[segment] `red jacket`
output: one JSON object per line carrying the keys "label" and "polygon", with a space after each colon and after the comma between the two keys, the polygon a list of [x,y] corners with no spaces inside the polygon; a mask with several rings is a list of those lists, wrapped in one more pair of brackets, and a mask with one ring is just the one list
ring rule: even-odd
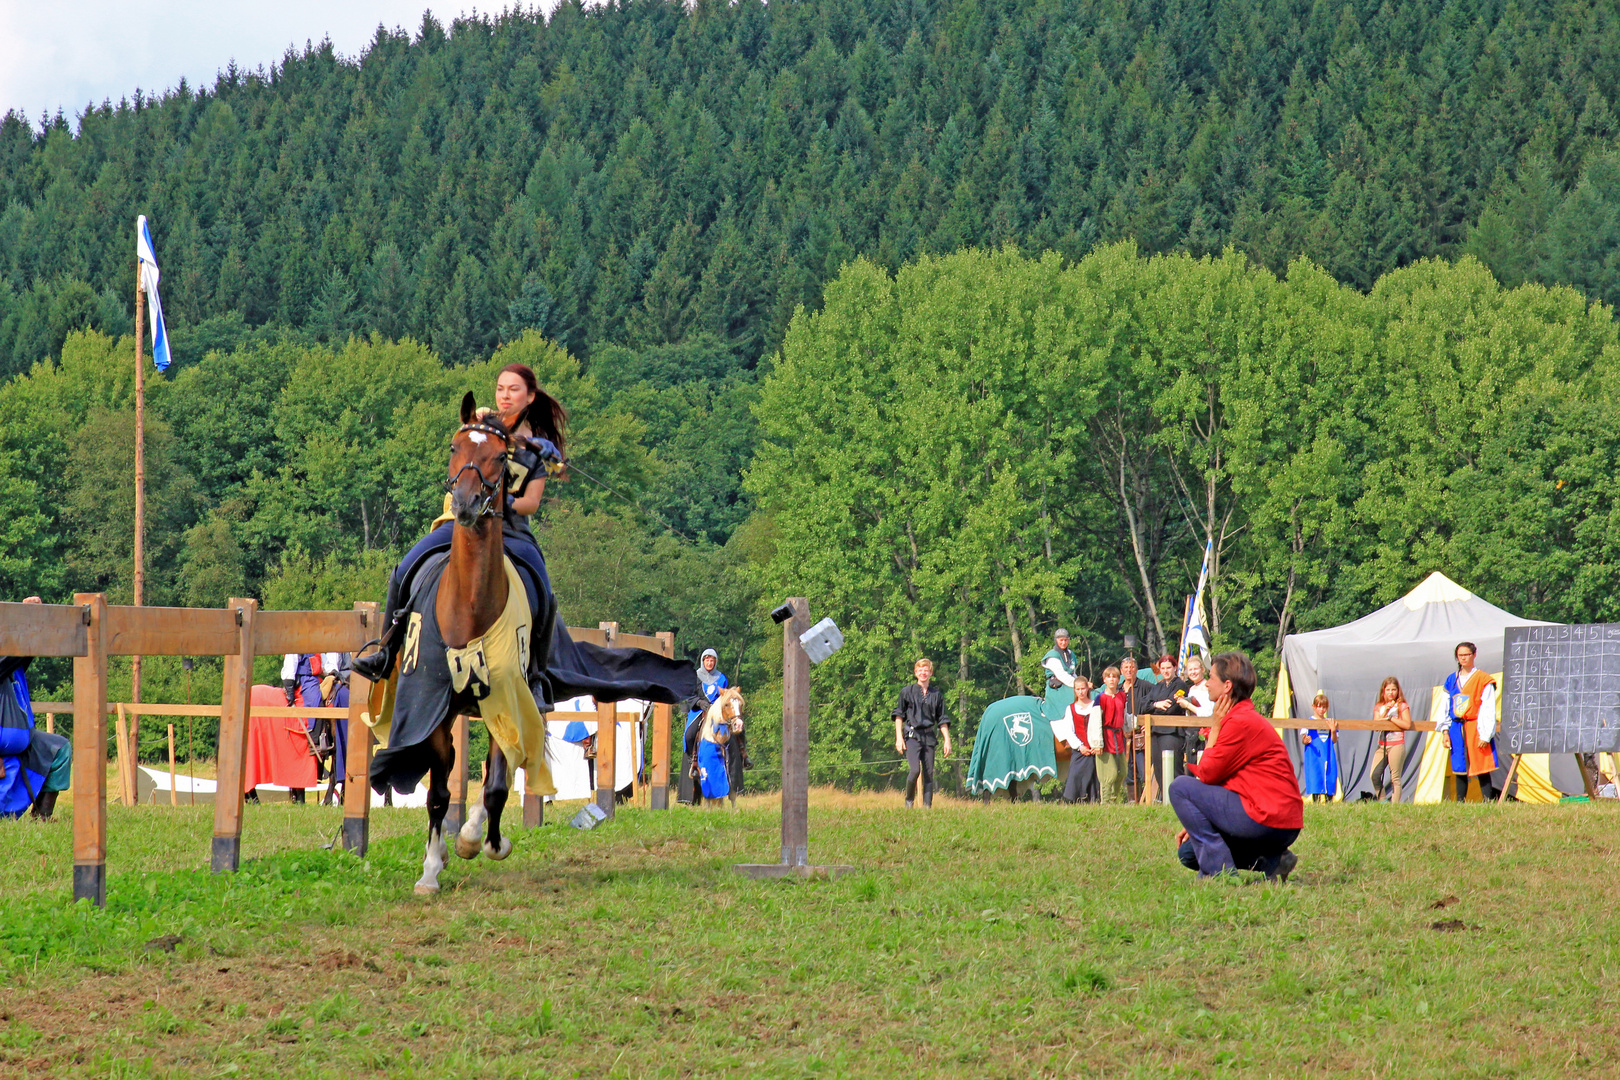
{"label": "red jacket", "polygon": [[1279,829],[1298,829],[1303,827],[1303,804],[1294,770],[1283,744],[1275,729],[1260,716],[1249,699],[1235,704],[1220,725],[1215,745],[1204,752],[1199,762],[1187,766],[1189,773],[1206,783],[1225,787],[1238,794],[1245,810],[1256,823]]}

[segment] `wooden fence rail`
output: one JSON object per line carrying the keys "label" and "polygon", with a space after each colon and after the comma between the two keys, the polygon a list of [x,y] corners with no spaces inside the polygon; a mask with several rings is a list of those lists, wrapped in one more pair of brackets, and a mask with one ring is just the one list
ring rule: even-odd
{"label": "wooden fence rail", "polygon": [[[114,716],[136,722],[140,716],[217,716],[220,720],[211,865],[215,872],[233,871],[239,867],[246,749],[250,717],[347,717],[349,734],[344,787],[343,844],[348,850],[363,856],[368,845],[370,764],[374,740],[364,720],[372,684],[357,674],[351,676],[349,708],[252,707],[250,700],[254,657],[289,653],[356,652],[381,633],[377,603],[356,603],[351,611],[259,611],[256,599],[231,598],[224,609],[158,608],[108,605],[102,593],[77,593],[71,605],[0,603],[0,655],[73,657],[74,695],[72,703],[39,702],[33,707],[51,720],[55,715]],[[105,903],[107,723],[73,725],[74,895],[102,907]],[[107,658],[126,655],[222,656],[225,662],[220,705],[155,705],[108,702]],[[667,810],[670,707],[654,708],[652,806]],[[646,637],[618,634],[616,624],[605,623],[595,629],[569,628],[576,640],[638,646],[673,657],[673,634]],[[610,704],[599,709],[599,747],[604,747],[607,781],[595,794],[604,811],[612,814],[616,712]],[[464,815],[467,731],[464,722],[457,722],[459,790]],[[138,729],[132,723],[121,756],[132,769]],[[538,800],[532,800],[534,824],[540,819]],[[528,800],[523,817],[530,821]]]}

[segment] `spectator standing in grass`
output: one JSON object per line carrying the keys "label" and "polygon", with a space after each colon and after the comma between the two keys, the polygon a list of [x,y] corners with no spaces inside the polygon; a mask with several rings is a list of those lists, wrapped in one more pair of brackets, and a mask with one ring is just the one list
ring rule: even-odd
{"label": "spectator standing in grass", "polygon": [[[1213,712],[1213,706],[1204,683],[1206,673],[1204,660],[1200,655],[1194,654],[1188,658],[1186,665],[1187,691],[1178,699],[1183,715],[1209,718]],[[1196,736],[1188,735],[1187,761],[1196,761],[1208,737],[1209,728],[1198,728]]]}
{"label": "spectator standing in grass", "polygon": [[1062,797],[1065,802],[1095,802],[1100,800],[1097,765],[1097,756],[1103,743],[1102,707],[1092,699],[1090,679],[1082,673],[1077,673],[1074,682],[1074,701],[1068,706],[1068,718],[1074,734],[1069,770]]}
{"label": "spectator standing in grass", "polygon": [[896,751],[906,757],[908,764],[905,804],[908,808],[914,806],[914,792],[920,785],[923,807],[931,807],[934,790],[934,764],[939,740],[943,737],[943,756],[948,757],[951,751],[949,721],[941,690],[932,684],[933,666],[931,659],[921,657],[914,665],[915,682],[902,690],[893,712]]}
{"label": "spectator standing in grass", "polygon": [[1385,789],[1383,777],[1386,770],[1389,775],[1393,802],[1399,803],[1402,798],[1402,770],[1404,763],[1406,732],[1412,729],[1411,711],[1400,683],[1396,677],[1390,676],[1384,679],[1380,687],[1373,715],[1373,719],[1394,723],[1399,730],[1379,730],[1376,748],[1372,760],[1370,776],[1375,799],[1383,801]]}
{"label": "spectator standing in grass", "polygon": [[1123,804],[1126,800],[1125,784],[1126,755],[1131,724],[1127,716],[1125,698],[1120,687],[1121,673],[1119,667],[1109,666],[1103,673],[1104,686],[1096,701],[1100,714],[1101,735],[1102,743],[1094,758],[1101,800],[1106,803]]}
{"label": "spectator standing in grass", "polygon": [[[1182,712],[1177,699],[1185,695],[1188,684],[1176,676],[1176,660],[1166,654],[1155,664],[1159,681],[1147,687],[1143,699],[1143,712],[1152,717],[1181,717]],[[1175,727],[1156,727],[1152,733],[1151,764],[1158,791],[1163,792],[1169,779],[1163,775],[1164,754],[1169,753],[1172,758],[1172,776],[1184,775],[1186,754],[1186,729]]]}
{"label": "spectator standing in grass", "polygon": [[1178,836],[1178,856],[1184,865],[1197,870],[1199,881],[1245,869],[1261,872],[1269,880],[1286,881],[1298,861],[1290,849],[1303,827],[1303,805],[1292,765],[1277,731],[1257,713],[1251,699],[1256,680],[1253,666],[1245,654],[1231,651],[1215,657],[1205,684],[1214,706],[1211,744],[1200,761],[1170,785],[1170,802],[1183,827]]}
{"label": "spectator standing in grass", "polygon": [[1143,787],[1144,732],[1137,725],[1136,717],[1145,714],[1150,683],[1139,678],[1138,665],[1134,657],[1128,656],[1119,662],[1120,682],[1119,693],[1123,695],[1124,706],[1128,717],[1129,746],[1127,752],[1127,784],[1132,802],[1139,798]]}
{"label": "spectator standing in grass", "polygon": [[1458,669],[1447,677],[1444,687],[1447,698],[1447,719],[1440,735],[1450,753],[1451,768],[1454,775],[1457,801],[1465,801],[1469,776],[1477,776],[1482,800],[1487,803],[1494,801],[1495,796],[1492,775],[1497,765],[1494,736],[1497,718],[1497,687],[1494,679],[1475,667],[1476,647],[1472,642],[1458,643],[1454,651]]}
{"label": "spectator standing in grass", "polygon": [[1338,733],[1337,722],[1326,716],[1331,703],[1324,691],[1318,690],[1312,701],[1313,718],[1319,726],[1301,731],[1304,791],[1313,801],[1327,802],[1333,799],[1338,789],[1338,768],[1337,751]]}

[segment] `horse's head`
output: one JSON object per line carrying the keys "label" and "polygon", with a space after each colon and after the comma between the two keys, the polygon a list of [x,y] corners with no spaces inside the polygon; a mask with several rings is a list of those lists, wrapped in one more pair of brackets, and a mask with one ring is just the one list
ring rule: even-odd
{"label": "horse's head", "polygon": [[468,391],[461,404],[461,426],[453,438],[446,489],[450,496],[450,509],[458,526],[475,527],[482,518],[501,515],[504,511],[506,468],[511,436],[496,414],[477,415],[474,395]]}
{"label": "horse's head", "polygon": [[710,726],[717,731],[720,724],[725,724],[726,735],[722,742],[730,736],[743,730],[743,713],[745,702],[740,690],[734,687],[721,690],[715,701],[710,707],[709,716],[714,723]]}

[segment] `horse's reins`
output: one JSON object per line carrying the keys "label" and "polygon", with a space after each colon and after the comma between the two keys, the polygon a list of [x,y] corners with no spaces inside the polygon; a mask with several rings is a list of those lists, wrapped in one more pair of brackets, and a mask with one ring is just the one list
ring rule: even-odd
{"label": "horse's reins", "polygon": [[470,469],[478,476],[482,492],[477,517],[490,517],[504,512],[504,507],[497,505],[499,492],[506,476],[506,465],[510,453],[511,437],[505,430],[480,422],[474,422],[460,427],[455,435],[471,432],[488,434],[500,438],[505,448],[497,459],[499,471],[494,482],[489,479],[478,464],[469,461],[445,482],[445,492],[451,493],[464,472]]}

